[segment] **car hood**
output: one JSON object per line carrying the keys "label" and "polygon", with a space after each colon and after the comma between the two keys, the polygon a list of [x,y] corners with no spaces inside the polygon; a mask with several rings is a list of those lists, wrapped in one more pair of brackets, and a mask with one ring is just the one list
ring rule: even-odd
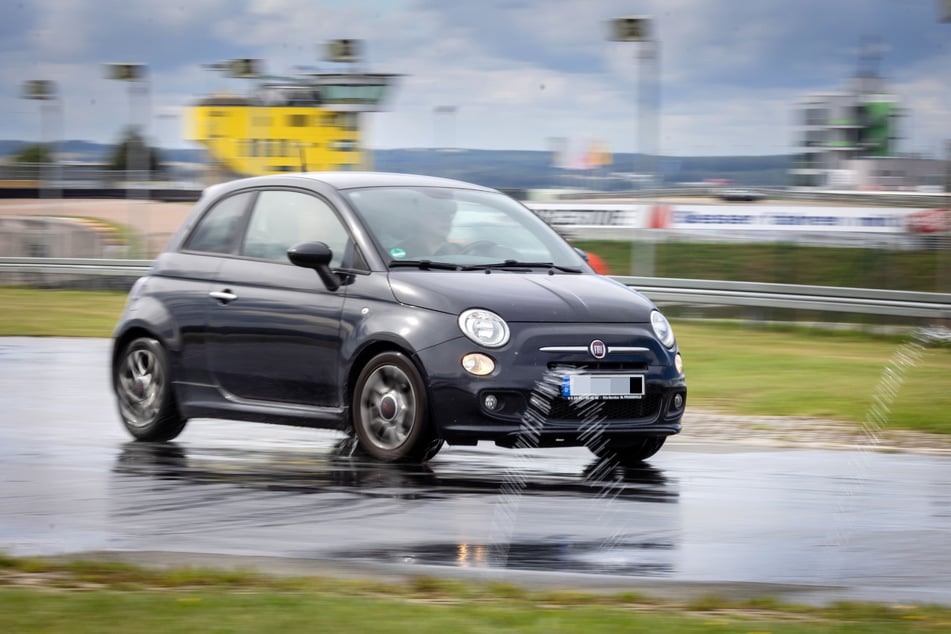
{"label": "car hood", "polygon": [[453,314],[469,308],[484,308],[494,311],[508,322],[587,322],[618,323],[648,322],[654,305],[649,299],[630,288],[607,277],[590,274],[560,274],[550,275],[546,272],[516,273],[500,271],[484,272],[430,271],[392,271],[389,277],[394,296],[402,303]]}

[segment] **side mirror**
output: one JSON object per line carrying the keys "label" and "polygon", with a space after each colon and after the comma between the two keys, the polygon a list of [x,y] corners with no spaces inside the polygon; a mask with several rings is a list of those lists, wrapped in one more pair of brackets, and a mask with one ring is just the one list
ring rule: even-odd
{"label": "side mirror", "polygon": [[574,250],[587,262],[589,262],[589,258],[587,252],[577,247],[574,247]]}
{"label": "side mirror", "polygon": [[328,291],[335,291],[340,287],[341,283],[337,275],[332,272],[329,265],[333,255],[332,251],[324,242],[306,242],[295,245],[288,249],[287,254],[288,258],[294,265],[315,270]]}

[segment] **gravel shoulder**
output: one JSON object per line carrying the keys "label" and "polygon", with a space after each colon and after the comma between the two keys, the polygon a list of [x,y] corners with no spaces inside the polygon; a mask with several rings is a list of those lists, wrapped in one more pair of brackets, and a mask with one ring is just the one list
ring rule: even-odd
{"label": "gravel shoulder", "polygon": [[804,448],[914,453],[951,455],[951,436],[896,429],[873,430],[859,423],[807,417],[781,416],[742,416],[687,408],[683,422],[683,431],[669,440],[667,445],[672,447],[699,444],[719,443],[764,448]]}

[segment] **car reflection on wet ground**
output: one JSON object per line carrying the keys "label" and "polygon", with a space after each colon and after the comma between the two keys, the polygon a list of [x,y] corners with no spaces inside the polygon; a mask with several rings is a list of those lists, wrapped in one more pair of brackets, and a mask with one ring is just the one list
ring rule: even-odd
{"label": "car reflection on wet ground", "polygon": [[319,575],[339,565],[355,565],[368,574],[447,575],[538,584],[676,593],[691,587],[729,596],[755,592],[820,602],[841,598],[951,603],[951,553],[946,538],[951,519],[951,460],[944,456],[813,450],[776,450],[693,444],[686,435],[640,468],[621,469],[597,461],[587,449],[513,450],[487,446],[446,448],[425,466],[380,464],[352,454],[344,436],[330,432],[215,421],[194,421],[174,444],[129,443],[115,416],[106,367],[110,343],[101,339],[0,339],[0,549],[13,554],[118,553],[135,562],[161,552],[166,560],[189,564],[209,553],[239,563],[267,558],[294,562]]}
{"label": "car reflection on wet ground", "polygon": [[[322,452],[274,451],[202,447],[193,449],[175,444],[126,443],[115,464],[112,499],[129,501],[112,512],[125,525],[145,516],[154,529],[153,497],[164,489],[175,491],[178,506],[185,514],[204,505],[206,496],[216,501],[215,531],[260,522],[261,514],[246,511],[246,498],[288,496],[278,512],[282,523],[305,521],[310,525],[356,521],[380,522],[380,535],[371,534],[357,546],[337,550],[321,538],[321,545],[330,552],[311,553],[336,559],[469,567],[484,566],[531,570],[566,570],[620,574],[673,574],[670,561],[650,561],[658,557],[617,557],[620,551],[673,551],[676,545],[666,523],[658,530],[635,535],[635,526],[609,538],[578,540],[570,534],[547,535],[544,540],[496,543],[485,536],[501,536],[506,510],[530,511],[541,498],[541,505],[578,498],[572,506],[563,508],[549,519],[564,530],[571,521],[591,522],[593,515],[583,511],[585,505],[602,514],[604,504],[619,503],[675,504],[678,494],[662,471],[648,465],[637,468],[622,468],[593,459],[579,471],[545,471],[545,461],[518,474],[520,485],[515,499],[505,489],[513,483],[514,473],[503,468],[506,451],[494,458],[478,450],[458,451],[451,462],[428,465],[384,464],[350,456],[345,439]],[[471,516],[471,526],[481,528],[471,543],[448,540],[459,528],[447,525],[443,541],[404,543],[379,547],[400,531],[387,517],[403,515],[407,507],[454,506],[455,512],[422,520],[434,526],[445,521],[452,525]],[[181,530],[181,519],[167,501],[161,514],[171,522],[167,530]],[[238,489],[224,500],[223,485]],[[197,487],[183,494],[184,485]],[[270,505],[264,515],[276,512]]]}

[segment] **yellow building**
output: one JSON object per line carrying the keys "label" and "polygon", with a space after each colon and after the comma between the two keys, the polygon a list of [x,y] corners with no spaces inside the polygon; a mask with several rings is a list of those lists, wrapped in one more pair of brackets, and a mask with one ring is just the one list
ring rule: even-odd
{"label": "yellow building", "polygon": [[368,158],[362,149],[360,118],[362,113],[382,110],[382,103],[397,74],[321,73],[291,78],[261,77],[249,96],[218,95],[202,98],[187,108],[186,138],[204,145],[215,167],[226,176],[244,176],[303,171],[350,170],[370,168]]}

